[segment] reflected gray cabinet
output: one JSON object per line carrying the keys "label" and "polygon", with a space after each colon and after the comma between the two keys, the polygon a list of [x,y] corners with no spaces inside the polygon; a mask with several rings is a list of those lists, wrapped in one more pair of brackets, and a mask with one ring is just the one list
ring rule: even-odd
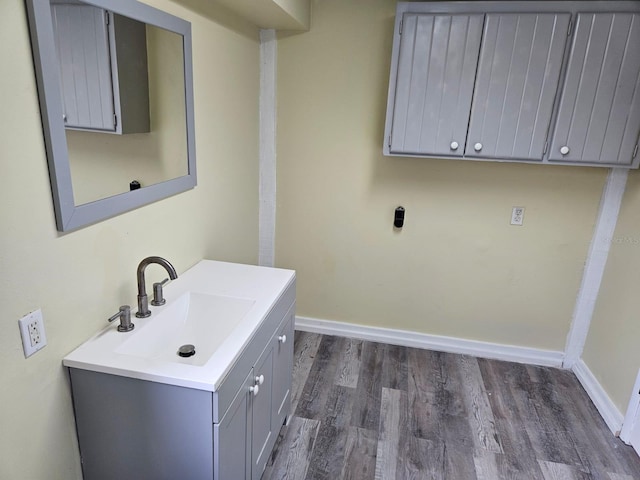
{"label": "reflected gray cabinet", "polygon": [[552,139],[549,157],[554,162],[598,163],[629,166],[637,152],[637,142],[640,129],[640,14],[624,13],[578,13],[565,82],[560,102],[558,116]]}
{"label": "reflected gray cabinet", "polygon": [[58,60],[65,127],[69,129],[97,131],[117,134],[150,132],[150,124],[146,29],[144,23],[74,0],[51,0],[51,8],[55,41]]}

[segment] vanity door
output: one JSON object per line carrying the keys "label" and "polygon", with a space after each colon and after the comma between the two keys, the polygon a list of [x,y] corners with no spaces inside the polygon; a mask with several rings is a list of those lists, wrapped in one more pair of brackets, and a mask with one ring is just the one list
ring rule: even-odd
{"label": "vanity door", "polygon": [[273,437],[274,433],[272,424],[273,392],[274,351],[272,342],[270,342],[254,367],[253,386],[259,390],[251,398],[252,434],[251,443],[252,479],[259,480],[263,472],[271,450],[269,446]]}
{"label": "vanity door", "polygon": [[251,370],[228,410],[219,424],[214,424],[214,480],[251,480],[250,441],[251,437],[250,406],[252,393],[250,389],[254,383],[253,369]]}
{"label": "vanity door", "polygon": [[274,363],[273,386],[273,409],[272,413],[274,429],[279,429],[290,412],[291,404],[291,395],[293,363],[294,327],[295,305],[289,310],[274,339]]}

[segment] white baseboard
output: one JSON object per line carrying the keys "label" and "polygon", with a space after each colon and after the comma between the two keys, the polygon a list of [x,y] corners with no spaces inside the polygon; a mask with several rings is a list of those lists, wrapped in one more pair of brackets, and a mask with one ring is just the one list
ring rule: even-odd
{"label": "white baseboard", "polygon": [[303,317],[296,317],[296,330],[347,337],[396,345],[421,348],[451,353],[465,354],[480,357],[543,366],[562,367],[564,355],[562,351],[553,351],[478,341],[399,330],[367,326]]}
{"label": "white baseboard", "polygon": [[584,388],[609,428],[614,435],[618,436],[622,426],[624,418],[622,414],[618,409],[591,371],[581,358],[573,366],[572,370]]}

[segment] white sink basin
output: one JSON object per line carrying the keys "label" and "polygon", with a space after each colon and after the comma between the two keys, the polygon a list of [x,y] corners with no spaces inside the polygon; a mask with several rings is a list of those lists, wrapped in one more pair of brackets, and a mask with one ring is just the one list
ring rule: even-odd
{"label": "white sink basin", "polygon": [[[64,357],[63,364],[68,367],[215,392],[222,383],[227,373],[273,307],[281,302],[288,304],[295,302],[295,271],[203,260],[165,286],[164,292],[167,302],[164,306],[150,307],[152,314],[146,318],[130,318],[136,326],[131,332],[117,332],[116,321],[109,325]],[[195,345],[195,355],[185,358],[178,356],[178,349],[185,344]]]}
{"label": "white sink basin", "polygon": [[[211,356],[231,333],[253,306],[255,300],[191,292],[187,292],[168,305],[149,322],[133,331],[131,337],[116,349],[116,353],[140,357],[200,366],[206,364]],[[178,349],[185,344],[195,345],[195,355],[188,357],[178,356]]]}

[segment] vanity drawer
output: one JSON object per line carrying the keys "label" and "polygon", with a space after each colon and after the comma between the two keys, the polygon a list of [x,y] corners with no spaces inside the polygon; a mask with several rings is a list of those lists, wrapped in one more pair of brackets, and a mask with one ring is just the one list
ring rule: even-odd
{"label": "vanity drawer", "polygon": [[225,414],[242,386],[247,374],[253,367],[264,350],[268,347],[271,340],[280,327],[281,323],[287,318],[291,309],[295,309],[295,282],[292,282],[283,293],[255,332],[251,339],[227,374],[217,391],[213,393],[213,423],[220,423]]}

